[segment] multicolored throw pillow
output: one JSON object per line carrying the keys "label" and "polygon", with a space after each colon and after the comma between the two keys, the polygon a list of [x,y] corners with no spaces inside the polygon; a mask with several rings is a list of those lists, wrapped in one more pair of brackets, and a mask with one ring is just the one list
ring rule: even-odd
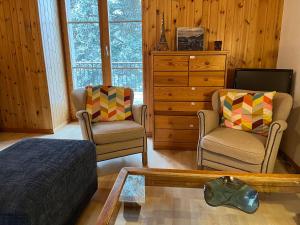
{"label": "multicolored throw pillow", "polygon": [[271,125],[272,119],[273,98],[277,92],[255,93],[232,92],[228,92],[225,97],[223,105],[223,120],[222,125],[226,127],[241,130],[255,133],[267,136],[268,132],[270,123]]}
{"label": "multicolored throw pillow", "polygon": [[92,118],[92,122],[120,121],[121,120],[132,120],[133,118],[132,111],[132,107],[131,90],[128,88],[109,86],[97,86],[95,87],[90,86],[86,87],[87,93],[87,101],[86,110],[90,113]]}
{"label": "multicolored throw pillow", "polygon": [[92,122],[99,122],[100,120],[101,107],[100,106],[100,92],[101,86],[87,86],[86,89],[87,96],[86,101],[86,108],[87,112],[91,115],[91,118]]}

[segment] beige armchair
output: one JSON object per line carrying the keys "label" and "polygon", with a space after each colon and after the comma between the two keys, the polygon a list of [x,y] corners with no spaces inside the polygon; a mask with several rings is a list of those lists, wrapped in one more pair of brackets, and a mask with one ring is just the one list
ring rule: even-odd
{"label": "beige armchair", "polygon": [[[197,154],[197,160],[199,168],[207,167],[219,170],[244,171],[248,172],[271,173],[273,172],[274,167],[283,132],[287,127],[286,121],[292,107],[292,98],[289,94],[283,93],[278,93],[274,96],[273,103],[273,120],[267,137],[252,133],[228,128],[220,127],[220,117],[219,119],[220,105],[219,90],[214,93],[212,97],[212,102],[213,110],[199,110],[198,115],[200,122],[200,130]],[[247,93],[252,91],[243,91]]]}
{"label": "beige armchair", "polygon": [[[133,154],[142,153],[142,157],[143,165],[147,165],[147,140],[145,128],[146,113],[147,107],[146,105],[132,105],[132,110],[134,119],[133,121],[129,120],[121,121],[105,122],[91,123],[91,119],[88,112],[85,110],[86,106],[86,89],[77,89],[72,92],[72,101],[77,112],[76,115],[79,121],[83,138],[92,142],[96,145],[97,156],[97,160],[101,161]],[[133,98],[133,90],[132,93]]]}

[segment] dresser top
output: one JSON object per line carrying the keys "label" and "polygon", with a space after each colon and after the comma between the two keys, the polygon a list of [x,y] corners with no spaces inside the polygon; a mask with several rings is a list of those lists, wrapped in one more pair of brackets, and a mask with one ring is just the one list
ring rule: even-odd
{"label": "dresser top", "polygon": [[228,51],[152,51],[151,54],[154,55],[226,55],[230,52]]}

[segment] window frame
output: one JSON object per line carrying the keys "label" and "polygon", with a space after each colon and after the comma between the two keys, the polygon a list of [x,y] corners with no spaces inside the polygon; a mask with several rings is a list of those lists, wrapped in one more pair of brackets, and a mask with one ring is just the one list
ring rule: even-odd
{"label": "window frame", "polygon": [[[112,85],[112,66],[111,60],[109,23],[108,0],[98,0],[99,21],[100,35],[101,61],[102,59],[102,75],[103,85]],[[65,58],[65,68],[67,76],[67,81],[70,113],[72,121],[76,120],[76,113],[74,108],[71,102],[71,96],[74,89],[73,81],[72,64],[70,48],[69,39],[68,26],[66,6],[67,6],[66,0],[58,0],[59,6],[60,23],[62,35],[63,47]],[[143,69],[142,67],[143,75],[142,79],[143,81],[142,85],[143,87],[143,102],[145,103],[147,100],[148,93],[146,89],[145,80],[146,75],[145,72],[144,42],[144,0],[141,0],[142,28],[142,61]],[[136,21],[140,23],[140,20]]]}

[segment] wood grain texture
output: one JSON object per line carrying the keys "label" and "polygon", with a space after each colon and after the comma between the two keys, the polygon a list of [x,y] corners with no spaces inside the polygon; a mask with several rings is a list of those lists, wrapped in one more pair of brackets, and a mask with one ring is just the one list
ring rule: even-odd
{"label": "wood grain texture", "polygon": [[43,52],[39,18],[38,15],[38,6],[36,1],[24,0],[25,1],[15,0],[4,0],[0,2],[0,32],[1,36],[0,45],[0,71],[1,83],[0,94],[1,98],[0,111],[0,127],[10,129],[38,129],[53,130],[52,120],[45,65],[43,57]]}
{"label": "wood grain texture", "polygon": [[[232,84],[233,69],[238,67],[245,68],[275,68],[276,66],[280,36],[282,15],[283,11],[283,0],[181,0],[143,0],[144,8],[143,24],[144,68],[145,96],[145,103],[148,104],[150,109],[152,108],[151,99],[152,95],[151,84],[151,57],[149,57],[150,52],[154,50],[159,40],[160,25],[162,12],[164,12],[165,18],[167,40],[171,50],[176,50],[175,36],[177,27],[196,27],[201,26],[205,28],[205,45],[208,50],[212,50],[214,41],[218,40],[223,41],[223,50],[229,50],[227,67],[228,77],[226,81],[229,86]],[[149,125],[148,131],[151,131],[151,122],[148,120]],[[151,109],[148,118],[152,118]]]}
{"label": "wood grain texture", "polygon": [[46,70],[51,108],[53,127],[55,129],[69,121],[69,110],[68,97],[66,69],[64,63],[64,56],[63,47],[59,17],[59,10],[58,6],[57,1],[49,0],[39,0],[39,10],[40,22],[42,37]]}
{"label": "wood grain texture", "polygon": [[18,132],[22,131],[35,132],[52,132],[56,128],[67,122],[69,117],[67,89],[64,62],[63,50],[60,31],[59,17],[57,1],[27,0],[22,1],[18,0],[4,0],[0,2],[0,35],[1,39],[0,44],[0,97],[1,101],[0,108],[0,129]]}

